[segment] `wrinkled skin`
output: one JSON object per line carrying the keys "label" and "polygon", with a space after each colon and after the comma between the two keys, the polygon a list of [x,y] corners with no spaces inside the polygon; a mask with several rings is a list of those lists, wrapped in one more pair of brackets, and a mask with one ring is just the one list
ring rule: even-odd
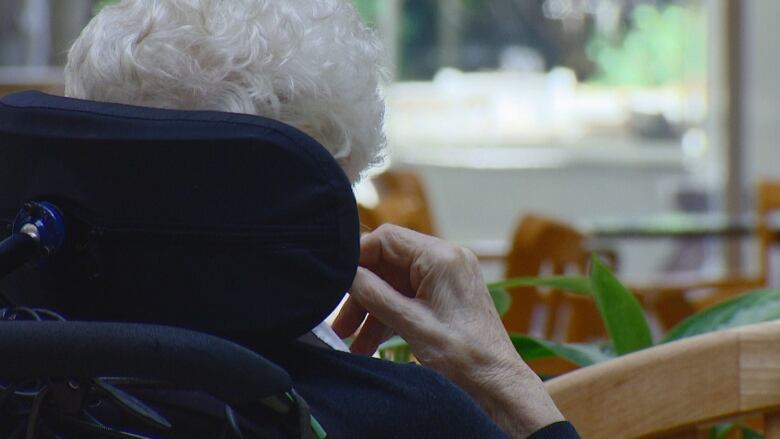
{"label": "wrinkled skin", "polygon": [[543,384],[517,354],[501,322],[483,279],[477,259],[471,252],[438,239],[395,226],[385,225],[361,239],[361,257],[359,269],[348,299],[333,325],[333,329],[343,338],[357,333],[351,347],[354,354],[372,355],[381,343],[395,333],[403,337],[420,363],[444,375],[471,395],[495,421],[502,428],[513,438],[523,438],[540,429],[563,418],[544,388]]}

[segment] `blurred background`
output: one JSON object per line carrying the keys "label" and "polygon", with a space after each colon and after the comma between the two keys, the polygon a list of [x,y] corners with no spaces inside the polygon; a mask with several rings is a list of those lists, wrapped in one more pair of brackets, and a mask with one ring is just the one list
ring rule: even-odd
{"label": "blurred background", "polygon": [[[780,61],[774,45],[780,35],[780,1],[702,0],[354,0],[362,15],[385,41],[393,80],[385,87],[389,152],[385,165],[357,187],[363,223],[368,229],[388,220],[427,231],[472,248],[482,259],[488,279],[502,278],[523,217],[532,214],[556,220],[587,236],[587,247],[615,255],[615,266],[625,280],[640,282],[665,277],[713,277],[756,273],[759,269],[755,187],[759,181],[780,177],[776,102],[780,102]],[[69,44],[105,2],[90,0],[0,0],[0,94],[33,88],[62,94],[62,69]]]}

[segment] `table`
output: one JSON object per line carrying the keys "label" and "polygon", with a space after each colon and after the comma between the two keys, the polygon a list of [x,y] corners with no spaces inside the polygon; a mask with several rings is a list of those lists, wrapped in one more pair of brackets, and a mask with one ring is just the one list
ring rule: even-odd
{"label": "table", "polygon": [[[641,218],[612,218],[584,221],[578,224],[579,228],[594,238],[648,239],[665,238],[692,238],[715,237],[725,238],[749,236],[756,232],[756,220],[755,215],[745,215],[733,220],[723,213],[692,214],[679,213],[656,215]],[[780,230],[778,226],[776,232]]]}
{"label": "table", "polygon": [[[622,239],[690,239],[711,237],[724,238],[744,238],[756,234],[757,223],[755,215],[749,214],[734,220],[721,213],[694,214],[680,213],[653,215],[641,218],[608,218],[579,221],[576,226],[595,241]],[[505,259],[511,249],[511,241],[486,239],[462,242],[461,245],[472,250],[481,261],[499,261]],[[771,224],[777,240],[780,241],[780,221],[776,221]]]}

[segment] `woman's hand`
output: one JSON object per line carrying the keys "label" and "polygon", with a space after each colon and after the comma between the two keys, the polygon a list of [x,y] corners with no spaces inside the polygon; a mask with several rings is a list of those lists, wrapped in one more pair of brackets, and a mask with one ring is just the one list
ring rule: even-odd
{"label": "woman's hand", "polygon": [[332,326],[341,337],[350,336],[360,329],[352,344],[353,353],[372,355],[378,346],[395,332],[403,337],[420,363],[446,376],[474,397],[492,418],[513,437],[524,437],[552,423],[563,419],[539,379],[517,354],[500,320],[484,282],[477,259],[471,252],[438,239],[395,226],[384,225],[361,240],[361,263],[348,300]]}

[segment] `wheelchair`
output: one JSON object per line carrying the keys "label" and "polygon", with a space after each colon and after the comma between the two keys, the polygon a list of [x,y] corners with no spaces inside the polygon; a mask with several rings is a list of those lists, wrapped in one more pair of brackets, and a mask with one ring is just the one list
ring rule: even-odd
{"label": "wheelchair", "polygon": [[349,288],[359,260],[359,225],[350,183],[327,151],[314,140],[291,127],[269,119],[237,114],[159,110],[55,97],[32,91],[3,97],[0,110],[0,264],[0,436],[14,438],[113,438],[202,437],[227,438],[276,437],[324,438],[327,434],[294,388],[287,372],[257,353],[230,340],[249,340],[268,346],[301,336],[325,318]]}
{"label": "wheelchair", "polygon": [[340,438],[501,438],[506,437],[466,393],[429,369],[362,357],[312,344],[303,340],[337,305],[351,285],[359,260],[359,223],[352,186],[332,156],[314,139],[284,123],[256,116],[216,112],[166,110],[57,97],[37,92],[22,92],[0,98],[0,437],[61,439]]}

